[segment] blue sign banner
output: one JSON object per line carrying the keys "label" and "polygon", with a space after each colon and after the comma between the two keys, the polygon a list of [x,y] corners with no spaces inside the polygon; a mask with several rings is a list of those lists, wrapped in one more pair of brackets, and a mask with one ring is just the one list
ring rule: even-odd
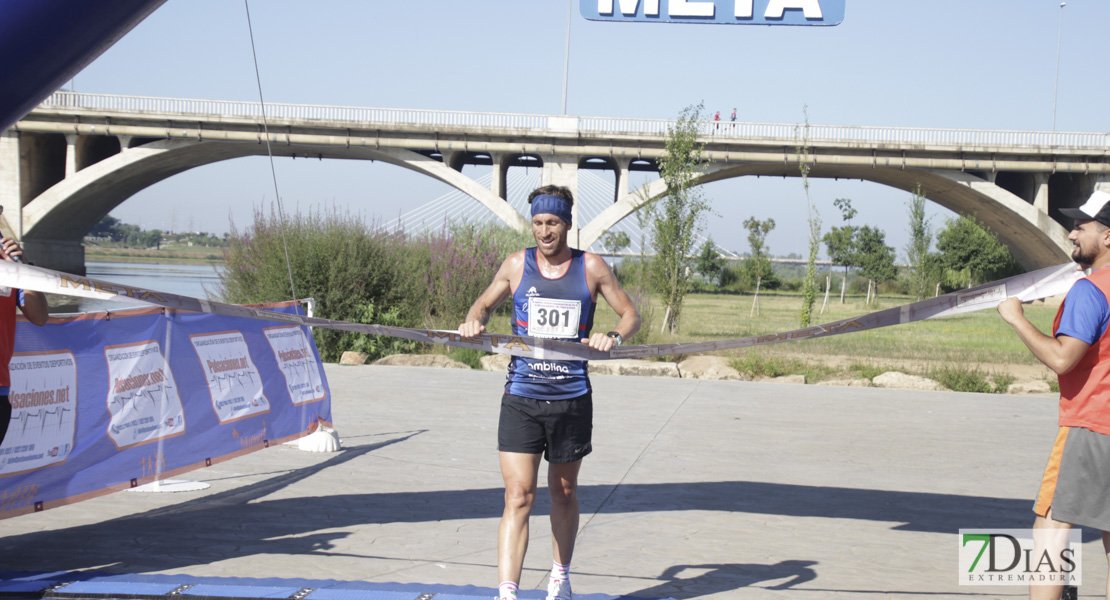
{"label": "blue sign banner", "polygon": [[[15,354],[10,364],[12,419],[0,450],[0,518],[41,510],[165,478],[306,435],[331,420],[330,393],[311,332],[304,326],[160,308],[146,308],[51,319],[44,327],[36,327],[21,319],[17,322]],[[294,313],[293,303],[265,305],[271,311]]]}
{"label": "blue sign banner", "polygon": [[841,23],[844,17],[846,0],[581,0],[580,11],[583,17],[590,20],[665,23],[707,23],[711,24],[831,26]]}

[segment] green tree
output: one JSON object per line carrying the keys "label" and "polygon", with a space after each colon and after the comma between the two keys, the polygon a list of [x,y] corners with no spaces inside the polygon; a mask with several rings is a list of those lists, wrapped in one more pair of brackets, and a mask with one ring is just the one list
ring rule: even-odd
{"label": "green tree", "polygon": [[909,226],[910,237],[905,247],[909,271],[908,275],[909,291],[917,300],[922,300],[930,292],[930,288],[937,279],[935,269],[931,268],[935,263],[930,257],[930,249],[933,239],[933,233],[930,219],[926,217],[925,210],[926,197],[919,183],[915,188],[908,204]]}
{"label": "green tree", "polygon": [[750,265],[747,270],[755,283],[755,291],[752,308],[750,315],[759,315],[760,311],[758,299],[761,286],[764,278],[770,274],[772,270],[766,246],[766,236],[775,226],[774,220],[769,218],[763,221],[758,220],[750,216],[743,224],[748,231],[748,238],[750,249],[750,258],[745,262],[745,266]]}
{"label": "green tree", "polygon": [[872,287],[874,291],[874,298],[877,299],[877,288],[881,283],[897,278],[897,268],[894,263],[896,254],[894,248],[886,245],[884,232],[877,228],[865,225],[857,233],[857,252],[854,262],[859,268],[862,275],[868,279],[869,285],[868,304],[872,303]]}
{"label": "green tree", "polygon": [[120,220],[110,215],[107,215],[88,232],[88,235],[98,237],[105,237],[115,241],[120,241],[119,232],[119,228],[123,225]]}
{"label": "green tree", "polygon": [[947,219],[945,227],[937,233],[937,248],[940,254],[939,262],[944,274],[944,283],[946,288],[971,287],[977,284],[1020,273],[1021,268],[1007,246],[1000,241],[995,234],[984,226],[973,216],[962,215],[955,219]]}
{"label": "green tree", "polygon": [[684,297],[690,286],[692,256],[697,233],[701,227],[702,215],[709,208],[701,192],[694,184],[702,168],[702,155],[704,144],[697,141],[697,127],[703,106],[699,104],[684,109],[668,134],[666,142],[666,154],[659,160],[660,174],[667,187],[666,196],[652,202],[650,208],[654,217],[652,240],[655,256],[652,262],[653,280],[666,308],[663,329],[672,333],[676,331]]}
{"label": "green tree", "polygon": [[725,258],[720,254],[711,238],[708,238],[703,244],[697,256],[697,260],[696,267],[698,272],[712,283],[713,281],[719,288],[721,274],[725,264]]}
{"label": "green tree", "polygon": [[843,305],[845,301],[845,293],[847,282],[847,275],[850,267],[856,266],[853,262],[856,250],[856,228],[851,225],[851,219],[859,212],[851,206],[851,200],[846,198],[834,199],[834,205],[840,210],[842,218],[847,224],[840,227],[832,227],[828,233],[822,238],[825,244],[830,260],[834,265],[843,266],[842,282],[840,300]]}
{"label": "green tree", "polygon": [[805,116],[805,126],[800,135],[796,132],[796,137],[800,137],[800,142],[797,148],[799,169],[805,192],[807,208],[807,221],[809,228],[809,250],[807,261],[806,273],[802,288],[803,303],[801,310],[801,327],[807,327],[811,323],[813,308],[818,292],[817,272],[816,261],[820,249],[821,235],[821,221],[818,213],[810,197],[808,175],[811,169],[808,141],[809,132],[808,105],[802,109]]}
{"label": "green tree", "polygon": [[618,253],[627,248],[631,245],[631,240],[629,235],[623,231],[607,231],[602,237],[601,243],[609,252]]}

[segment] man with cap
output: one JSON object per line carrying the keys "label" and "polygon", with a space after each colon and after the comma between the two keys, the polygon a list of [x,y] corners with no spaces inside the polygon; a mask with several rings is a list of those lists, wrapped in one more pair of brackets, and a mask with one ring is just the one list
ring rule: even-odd
{"label": "man with cap", "polygon": [[[1110,558],[1110,336],[1106,333],[1110,320],[1110,268],[1103,268],[1110,265],[1110,194],[1096,190],[1082,207],[1060,209],[1063,215],[1076,220],[1068,238],[1073,243],[1072,259],[1091,274],[1072,285],[1056,315],[1051,336],[1043,334],[1024,316],[1021,302],[1016,298],[1007,299],[997,308],[1003,319],[1011,325],[1034,356],[1058,375],[1060,392],[1059,409],[1059,428],[1035,505],[1034,539],[1036,547],[1048,549],[1059,566],[1059,553],[1066,545],[1067,531],[1075,525],[1102,530],[1103,545]],[[1060,598],[1064,584],[1030,586],[1030,598]]]}
{"label": "man with cap", "polygon": [[[576,493],[582,459],[592,451],[592,397],[586,362],[512,357],[500,409],[498,433],[499,460],[505,486],[504,509],[498,532],[499,599],[516,600],[529,533],[528,521],[535,501],[541,456],[548,460],[548,486],[553,552],[553,564],[548,587],[548,600],[571,600],[569,570],[579,523],[579,508]],[[572,222],[573,195],[568,188],[544,185],[530,194],[532,232],[537,245],[510,255],[502,264],[489,287],[474,303],[458,330],[465,338],[482,334],[494,309],[510,296],[514,305],[510,323],[514,334],[556,339],[579,340],[598,350],[607,352],[638,331],[641,318],[610,269],[599,256],[568,247],[567,238]],[[597,296],[602,296],[620,318],[608,333],[591,333]]]}

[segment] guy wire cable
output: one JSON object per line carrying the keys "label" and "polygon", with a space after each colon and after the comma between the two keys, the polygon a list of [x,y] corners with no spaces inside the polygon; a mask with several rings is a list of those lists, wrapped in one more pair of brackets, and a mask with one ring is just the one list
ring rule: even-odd
{"label": "guy wire cable", "polygon": [[264,100],[256,49],[250,17],[248,0],[244,0],[244,4],[255,72],[260,101],[261,115],[266,143],[267,152],[279,215],[279,222],[282,236],[283,246],[294,306],[294,310],[299,314],[299,305],[296,304],[298,300],[289,255],[286,238],[284,213],[276,175],[266,114],[266,105]]}
{"label": "guy wire cable", "polygon": [[[250,17],[248,0],[244,0],[244,6],[247,20],[248,30],[257,85],[259,93],[261,115],[266,143],[267,153],[278,210],[284,255],[290,284],[294,314],[300,317],[301,313],[299,298],[296,291],[287,242],[285,222],[283,206],[277,180],[266,114],[266,106],[263,93],[252,26]],[[307,337],[302,334],[302,350],[306,358],[302,359],[304,370],[305,382],[311,387],[314,380],[307,356],[310,356]],[[290,389],[290,396],[294,391]],[[298,400],[292,399],[295,404]]]}

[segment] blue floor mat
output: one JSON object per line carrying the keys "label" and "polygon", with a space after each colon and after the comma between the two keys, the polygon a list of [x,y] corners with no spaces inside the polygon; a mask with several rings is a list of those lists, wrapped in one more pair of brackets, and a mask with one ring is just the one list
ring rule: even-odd
{"label": "blue floor mat", "polygon": [[[0,574],[0,600],[64,600],[77,597],[94,600],[150,600],[167,597],[185,600],[216,599],[361,600],[490,600],[498,591],[494,588],[432,584],[359,582],[355,581],[266,578],[197,577],[184,575],[111,574],[92,572],[58,572],[48,573],[10,572]],[[595,594],[575,594],[576,600],[649,600],[628,596]],[[521,590],[519,600],[542,600],[547,596],[543,590]]]}

